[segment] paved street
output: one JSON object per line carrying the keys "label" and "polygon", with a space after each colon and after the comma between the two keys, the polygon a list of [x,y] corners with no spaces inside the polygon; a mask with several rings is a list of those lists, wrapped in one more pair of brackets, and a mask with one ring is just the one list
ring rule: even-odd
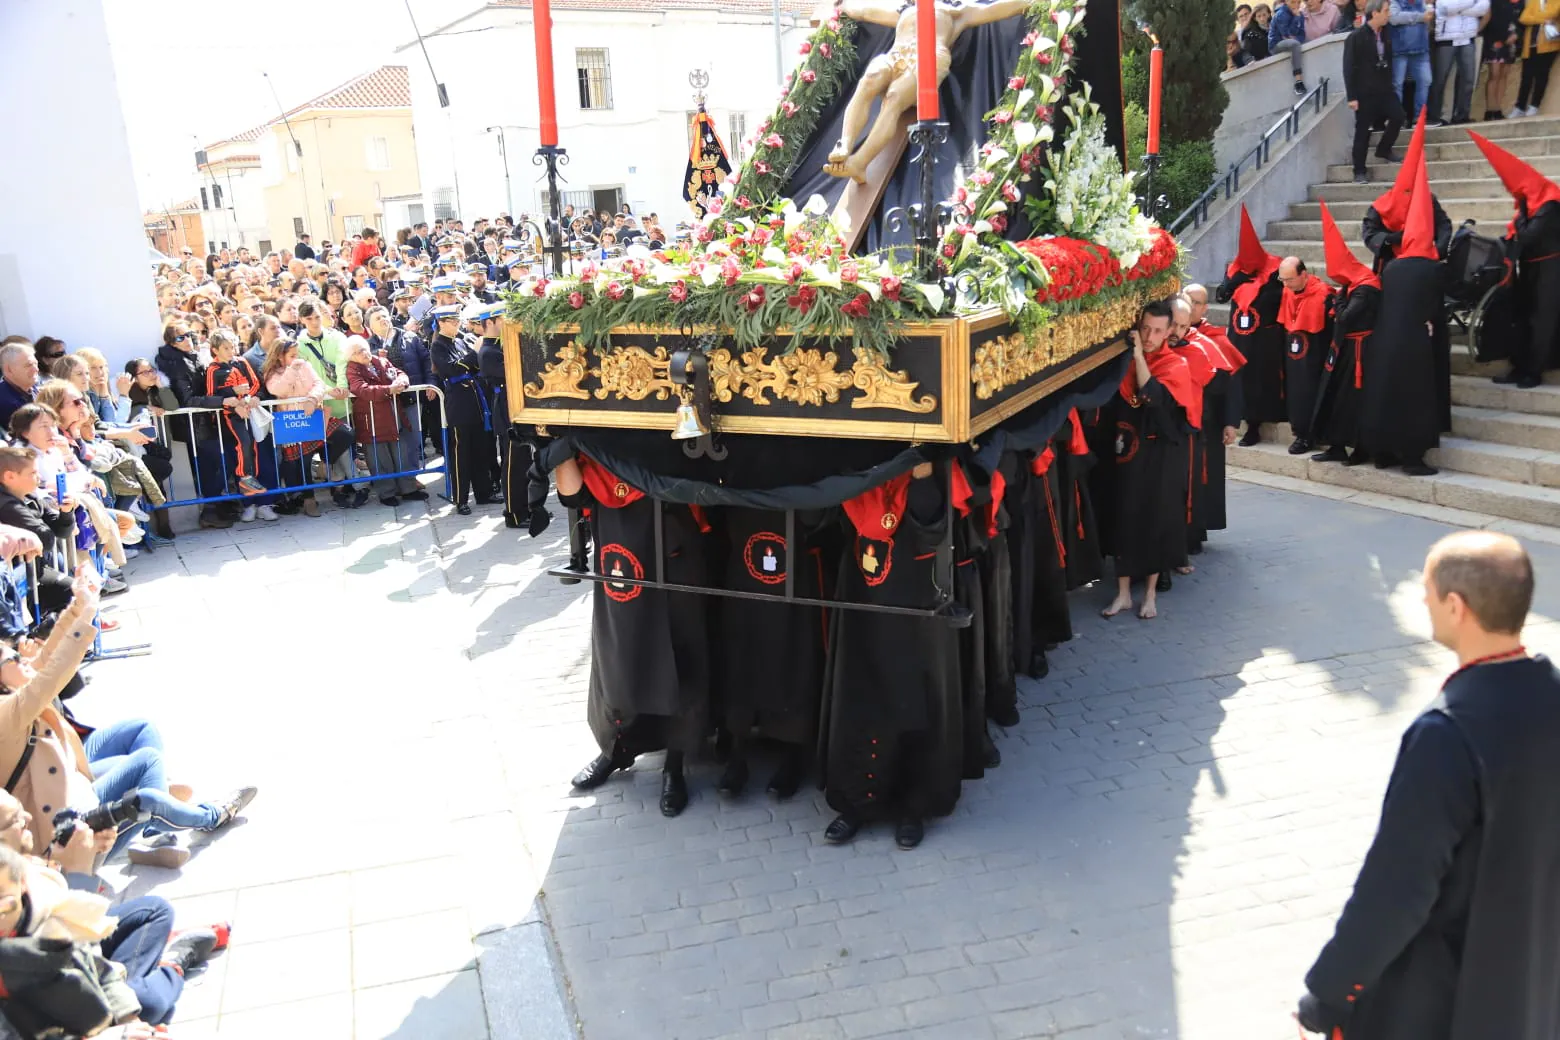
{"label": "paved street", "polygon": [[[373,508],[179,537],[178,550],[135,560],[115,642],[153,641],[153,656],[93,665],[94,684],[75,704],[87,722],[145,712],[164,729],[174,778],[216,795],[241,782],[262,786],[245,822],[201,849],[181,873],[129,868],[115,883],[169,896],[187,920],[232,918],[235,942],[181,1001],[178,1036],[550,1040],[660,1040],[896,1037],[1235,1040],[1293,1038],[1289,1012],[1368,841],[1399,731],[1434,694],[1449,657],[1427,643],[1416,568],[1446,523],[1253,484],[1231,483],[1232,524],[1162,600],[1159,620],[1099,619],[1100,589],[1075,594],[1076,639],[1053,653],[1050,678],[1021,687],[1022,724],[997,737],[1005,762],[984,781],[967,783],[955,816],[931,823],[923,847],[902,853],[882,827],[839,849],[821,842],[829,815],[812,789],[788,803],[718,800],[709,763],[692,769],[693,804],[673,822],[656,813],[658,756],[589,796],[571,796],[566,779],[595,752],[583,720],[589,609],[586,586],[565,587],[540,573],[566,552],[558,526],[536,543],[516,540],[491,508],[468,520],[443,510]],[[1528,647],[1560,651],[1560,547],[1532,543],[1541,581]],[[548,956],[553,942],[570,1006],[566,1022]]]}

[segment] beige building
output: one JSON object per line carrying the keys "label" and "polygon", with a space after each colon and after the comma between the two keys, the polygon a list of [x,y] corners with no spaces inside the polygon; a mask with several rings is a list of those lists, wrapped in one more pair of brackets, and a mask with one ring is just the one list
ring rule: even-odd
{"label": "beige building", "polygon": [[340,241],[368,225],[384,231],[385,199],[419,193],[420,187],[406,66],[383,66],[295,107],[263,125],[207,146],[199,156],[202,200],[208,211],[204,222],[207,235],[217,247],[246,245],[262,251],[293,246],[301,232],[309,233],[316,248],[324,241]]}

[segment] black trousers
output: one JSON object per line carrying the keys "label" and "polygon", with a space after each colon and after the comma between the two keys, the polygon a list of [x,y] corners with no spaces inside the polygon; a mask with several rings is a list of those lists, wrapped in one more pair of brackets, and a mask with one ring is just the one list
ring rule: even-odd
{"label": "black trousers", "polygon": [[511,439],[506,430],[498,435],[501,460],[501,485],[503,493],[505,519],[519,519],[528,516],[529,511],[527,503],[528,475],[532,462],[533,452],[531,445]]}
{"label": "black trousers", "polygon": [[1556,52],[1541,54],[1534,54],[1522,60],[1516,108],[1541,107],[1546,92],[1551,72],[1557,56]]}
{"label": "black trousers", "polygon": [[497,480],[494,435],[478,423],[451,423],[449,430],[449,451],[446,461],[449,467],[453,498],[457,505],[467,504],[474,491],[479,504],[486,503]]}
{"label": "black trousers", "polygon": [[1403,123],[1403,109],[1397,98],[1389,90],[1382,93],[1362,93],[1358,99],[1352,156],[1354,173],[1365,172],[1371,127],[1378,122],[1384,123],[1384,130],[1377,147],[1378,155],[1389,151],[1395,143]]}

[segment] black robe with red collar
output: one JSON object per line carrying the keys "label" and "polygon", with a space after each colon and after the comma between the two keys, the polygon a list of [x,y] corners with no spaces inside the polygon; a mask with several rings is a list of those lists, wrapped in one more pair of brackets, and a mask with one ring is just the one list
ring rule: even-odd
{"label": "black robe with red collar", "polygon": [[1231,302],[1229,333],[1231,342],[1247,361],[1238,373],[1244,410],[1242,417],[1253,429],[1257,424],[1284,422],[1288,417],[1284,399],[1285,333],[1278,319],[1284,289],[1275,270],[1255,286],[1251,275],[1236,272],[1217,289],[1217,299]]}
{"label": "black robe with red collar", "polygon": [[[964,727],[958,638],[944,619],[842,609],[834,612],[820,724],[819,753],[822,786],[831,809],[863,820],[892,819],[906,813],[929,816],[949,814],[958,800],[964,766]],[[925,609],[936,604],[934,549],[949,532],[948,503],[943,493],[945,474],[941,469],[933,477],[914,481],[907,473],[843,504],[844,545],[835,586],[837,599]]]}
{"label": "black robe with red collar", "polygon": [[[587,708],[588,721],[602,751],[636,755],[665,748],[686,752],[696,752],[709,732],[709,635],[705,596],[623,584],[593,583],[591,662]],[[567,508],[589,508],[595,570],[603,574],[653,580],[656,576],[654,526],[656,509],[663,510],[666,582],[699,586],[708,584],[701,518],[691,506],[660,504],[583,455],[579,460],[584,486],[577,494],[559,497]]]}

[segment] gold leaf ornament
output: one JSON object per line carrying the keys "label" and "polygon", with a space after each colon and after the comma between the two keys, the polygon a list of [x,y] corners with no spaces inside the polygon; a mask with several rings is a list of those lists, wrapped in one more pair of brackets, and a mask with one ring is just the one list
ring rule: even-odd
{"label": "gold leaf ornament", "polygon": [[836,371],[838,358],[835,352],[825,352],[815,349],[798,349],[778,360],[789,375],[789,384],[779,392],[782,398],[803,405],[821,406],[825,400],[831,403],[837,402],[841,391],[850,387],[853,381],[850,374]]}
{"label": "gold leaf ornament", "polygon": [[588,400],[591,393],[579,385],[589,371],[585,362],[587,350],[572,339],[559,347],[555,354],[556,361],[547,363],[537,382],[525,384],[523,388],[525,395],[533,399],[564,398]]}
{"label": "gold leaf ornament", "polygon": [[653,395],[658,400],[668,400],[675,386],[669,375],[669,356],[665,347],[657,347],[653,354],[636,345],[616,349],[602,356],[598,368],[593,371],[602,384],[594,392],[596,399],[604,399],[613,394],[620,400],[625,399],[639,401]]}
{"label": "gold leaf ornament", "polygon": [[852,369],[853,385],[863,393],[850,401],[852,409],[873,408],[886,408],[920,414],[931,412],[938,406],[936,397],[928,393],[917,398],[914,392],[920,383],[909,380],[905,370],[890,370],[878,359],[859,355]]}

